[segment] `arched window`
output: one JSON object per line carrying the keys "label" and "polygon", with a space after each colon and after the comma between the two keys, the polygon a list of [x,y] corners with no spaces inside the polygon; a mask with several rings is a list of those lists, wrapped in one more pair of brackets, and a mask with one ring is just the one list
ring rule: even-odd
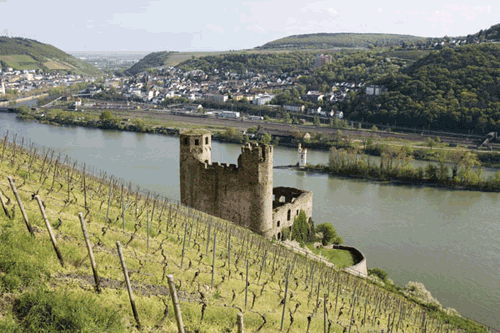
{"label": "arched window", "polygon": [[287,215],[287,219],[288,221],[291,220],[291,211],[289,208]]}
{"label": "arched window", "polygon": [[277,227],[280,227],[280,221],[277,221]]}

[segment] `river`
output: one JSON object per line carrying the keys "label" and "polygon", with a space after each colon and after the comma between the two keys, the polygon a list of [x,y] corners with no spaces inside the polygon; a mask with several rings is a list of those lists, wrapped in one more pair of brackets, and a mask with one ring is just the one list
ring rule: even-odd
{"label": "river", "polygon": [[[357,247],[367,256],[368,266],[383,268],[396,283],[403,286],[409,281],[420,281],[444,306],[457,309],[461,314],[496,328],[500,328],[500,242],[500,225],[496,219],[500,216],[499,193],[486,193],[470,191],[455,191],[446,189],[389,185],[372,182],[345,179],[293,170],[274,169],[274,186],[290,186],[313,191],[313,218],[316,223],[331,222],[344,239],[344,243]],[[48,147],[135,184],[173,199],[179,199],[179,138],[164,136],[71,127],[51,126],[17,120],[15,114],[0,113],[0,135],[4,135],[6,131],[17,134],[41,146]],[[235,163],[241,151],[240,145],[220,143],[213,141],[212,146],[212,161]],[[288,165],[297,163],[297,150],[281,147],[274,147],[274,165]],[[308,163],[328,163],[328,153],[320,151],[308,151]]]}

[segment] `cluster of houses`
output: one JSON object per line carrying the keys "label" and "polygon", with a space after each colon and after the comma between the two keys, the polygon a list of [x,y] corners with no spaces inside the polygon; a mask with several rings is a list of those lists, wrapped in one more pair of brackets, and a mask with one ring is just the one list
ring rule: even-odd
{"label": "cluster of houses", "polygon": [[66,86],[83,82],[94,82],[95,78],[85,77],[81,75],[54,73],[45,73],[39,70],[15,70],[12,68],[8,68],[4,70],[0,69],[0,94],[4,94],[9,90],[19,93],[28,92],[37,89],[51,88],[61,86]]}
{"label": "cluster of houses", "polygon": [[[257,105],[270,105],[276,95],[269,91],[281,91],[293,88],[297,83],[297,78],[284,73],[280,74],[272,73],[267,75],[249,72],[242,74],[230,72],[220,73],[216,69],[210,74],[198,69],[189,71],[184,71],[175,67],[158,67],[155,71],[139,73],[133,77],[123,78],[114,77],[105,80],[105,89],[111,89],[131,101],[158,105],[170,98],[179,97],[202,104],[205,102],[217,104],[223,104],[230,100],[237,101],[243,101]],[[369,94],[375,95],[384,92],[383,87],[376,87],[350,82],[338,82],[333,84],[329,93],[323,93],[316,91],[310,91],[300,98],[305,102],[318,102],[322,101],[335,102],[340,102],[344,100],[349,92],[362,90]],[[319,107],[306,109],[304,105],[284,105],[283,109],[287,111],[343,119],[343,111],[326,111]]]}
{"label": "cluster of houses", "polygon": [[256,105],[262,105],[269,104],[275,95],[267,92],[274,89],[282,89],[294,86],[294,78],[286,76],[268,75],[249,73],[244,75],[230,72],[221,74],[216,72],[207,74],[200,70],[194,70],[186,72],[174,67],[157,68],[157,75],[152,75],[148,73],[141,73],[132,78],[119,82],[109,82],[128,99],[154,104],[161,104],[165,99],[177,97],[185,98],[192,101],[220,103],[225,103],[230,99],[238,101],[243,100]]}

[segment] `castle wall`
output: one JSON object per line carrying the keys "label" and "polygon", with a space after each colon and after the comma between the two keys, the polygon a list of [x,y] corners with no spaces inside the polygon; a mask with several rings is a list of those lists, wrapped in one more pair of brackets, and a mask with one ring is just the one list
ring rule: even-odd
{"label": "castle wall", "polygon": [[[272,187],[273,167],[272,146],[265,145],[261,146],[255,144],[242,147],[242,153],[238,159],[238,165],[213,163],[205,158],[209,156],[204,152],[205,137],[190,133],[183,133],[180,138],[181,142],[180,170],[181,178],[181,202],[184,204],[218,217],[234,222],[264,236],[271,236],[272,222]],[[197,142],[202,143],[200,147],[192,144]],[[197,138],[202,141],[193,141]]]}
{"label": "castle wall", "polygon": [[368,276],[367,267],[366,257],[364,256],[362,252],[355,248],[350,246],[338,245],[333,245],[333,248],[343,250],[347,250],[352,254],[354,261],[354,265],[344,268],[344,270],[352,274],[360,276],[367,277]]}
{"label": "castle wall", "polygon": [[288,187],[277,187],[273,189],[274,200],[273,203],[273,212],[272,225],[273,227],[270,233],[278,239],[281,239],[282,234],[282,230],[292,227],[295,217],[299,215],[301,209],[304,211],[308,220],[312,217],[312,206],[313,194],[312,192]]}

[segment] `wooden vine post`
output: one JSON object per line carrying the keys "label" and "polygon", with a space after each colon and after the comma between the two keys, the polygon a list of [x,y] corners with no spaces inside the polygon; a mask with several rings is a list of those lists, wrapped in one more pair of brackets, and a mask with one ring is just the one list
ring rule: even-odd
{"label": "wooden vine post", "polygon": [[249,263],[248,258],[246,261],[246,275],[245,292],[245,310],[247,306],[248,292],[248,284],[249,286],[248,279]]}
{"label": "wooden vine post", "polygon": [[88,235],[85,222],[84,219],[83,214],[80,212],[78,215],[80,219],[82,229],[86,244],[90,259],[95,283],[95,288],[98,293],[101,293],[100,280],[98,274],[96,263]]}
{"label": "wooden vine post", "polygon": [[217,232],[215,232],[214,235],[214,239],[213,254],[212,269],[211,284],[211,288],[213,288],[214,279],[215,267],[216,250],[217,236]]}
{"label": "wooden vine post", "polygon": [[179,333],[185,333],[183,324],[181,311],[179,302],[173,278],[173,275],[167,275],[167,278],[169,286],[170,293],[172,300],[174,308],[174,311],[177,323]]}
{"label": "wooden vine post", "polygon": [[150,234],[149,227],[149,211],[147,211],[147,249],[148,253],[150,249],[150,245],[149,232]]}
{"label": "wooden vine post", "polygon": [[10,219],[11,219],[11,216],[9,210],[8,212],[7,204],[6,204],[4,196],[1,189],[0,190],[0,199],[2,206],[4,212],[6,216]]}
{"label": "wooden vine post", "polygon": [[290,264],[287,265],[286,277],[285,294],[284,296],[283,309],[281,321],[280,331],[283,331],[284,321],[285,314],[286,310],[286,306],[288,290],[289,278]]}
{"label": "wooden vine post", "polygon": [[127,269],[120,243],[118,240],[116,243],[118,252],[119,254],[120,260],[124,275],[127,287],[127,289],[132,309],[133,313],[135,319],[137,324],[137,327],[140,331],[141,327],[141,326],[136,306],[134,301],[133,296],[130,280]]}
{"label": "wooden vine post", "polygon": [[237,315],[237,321],[238,329],[238,333],[244,333],[244,326],[243,315],[240,311]]}
{"label": "wooden vine post", "polygon": [[59,260],[62,267],[64,267],[64,261],[61,253],[57,245],[57,243],[50,224],[47,217],[41,198],[37,195],[36,194],[35,199],[36,199],[41,213],[43,218],[53,246],[57,256]]}
{"label": "wooden vine post", "polygon": [[111,201],[112,195],[112,188],[113,184],[111,182],[109,189],[109,193],[108,204],[107,208],[106,219],[105,223],[107,226],[109,219],[109,213]]}
{"label": "wooden vine post", "polygon": [[187,227],[188,227],[187,223],[185,223],[184,234],[183,244],[181,260],[181,268],[183,268],[183,262],[185,253],[186,239]]}
{"label": "wooden vine post", "polygon": [[13,179],[10,175],[8,179],[13,192],[15,196],[20,209],[27,228],[30,234],[34,237],[35,237],[34,230],[31,225],[28,218],[27,214],[21,199],[19,195]]}

